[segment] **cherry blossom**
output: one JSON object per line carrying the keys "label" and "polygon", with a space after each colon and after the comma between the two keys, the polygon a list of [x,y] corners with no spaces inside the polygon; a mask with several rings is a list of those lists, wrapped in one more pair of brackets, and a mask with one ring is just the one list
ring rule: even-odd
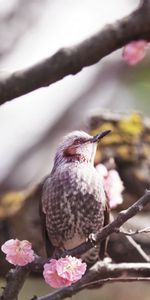
{"label": "cherry blossom", "polygon": [[26,240],[21,241],[17,239],[11,239],[7,241],[1,246],[1,250],[6,254],[6,260],[10,263],[14,265],[24,266],[25,265],[32,262],[34,259],[34,251],[32,250],[32,246],[30,242]]}
{"label": "cherry blossom", "polygon": [[139,62],[145,57],[147,45],[148,45],[148,42],[144,40],[140,40],[138,41],[134,41],[126,45],[123,49],[123,58],[128,64],[133,65],[137,64]]}
{"label": "cherry blossom", "polygon": [[124,189],[124,187],[118,172],[115,169],[111,170],[108,171],[104,164],[98,164],[96,168],[100,176],[104,186],[104,189],[107,195],[109,202],[110,209],[111,208],[115,208],[115,207],[123,202],[122,192]]}
{"label": "cherry blossom", "polygon": [[44,266],[44,270],[43,275],[46,282],[50,285],[55,288],[57,288],[65,286],[69,286],[73,283],[77,281],[82,277],[86,270],[86,263],[82,263],[81,259],[78,259],[74,257],[70,256],[66,256],[65,258],[60,258],[59,260],[53,259],[50,260],[50,262],[45,264]]}

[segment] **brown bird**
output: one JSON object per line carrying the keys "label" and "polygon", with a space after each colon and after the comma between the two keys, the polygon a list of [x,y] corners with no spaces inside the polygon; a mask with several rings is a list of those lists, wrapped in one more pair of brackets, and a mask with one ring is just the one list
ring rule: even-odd
{"label": "brown bird", "polygon": [[[82,131],[74,131],[64,137],[57,150],[54,161],[54,165],[50,175],[46,178],[43,186],[41,204],[41,211],[43,231],[46,247],[47,255],[50,257],[65,250],[71,249],[76,247],[87,240],[91,234],[97,233],[108,221],[108,213],[105,193],[98,173],[94,167],[94,159],[98,142],[111,131],[107,130],[93,137]],[[103,252],[102,247],[101,250]]]}

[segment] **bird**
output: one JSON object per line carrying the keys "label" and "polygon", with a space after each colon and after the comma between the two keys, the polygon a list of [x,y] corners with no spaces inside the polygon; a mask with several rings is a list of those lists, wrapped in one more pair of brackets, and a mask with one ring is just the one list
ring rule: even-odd
{"label": "bird", "polygon": [[[109,221],[109,211],[105,192],[99,175],[94,165],[94,160],[98,142],[110,132],[110,129],[93,136],[83,131],[74,131],[66,135],[61,141],[57,149],[52,170],[43,183],[40,205],[40,211],[42,230],[45,243],[46,252],[48,257],[57,257],[64,251],[72,249],[77,247],[84,242],[88,240],[91,235],[100,231]],[[99,256],[104,257],[104,250],[101,250],[102,254],[101,255],[99,249]],[[105,247],[100,247],[101,249]]]}

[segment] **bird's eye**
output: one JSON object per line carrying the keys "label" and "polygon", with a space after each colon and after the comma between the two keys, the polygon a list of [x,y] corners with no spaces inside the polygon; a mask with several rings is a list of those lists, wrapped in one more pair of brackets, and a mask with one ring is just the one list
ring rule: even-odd
{"label": "bird's eye", "polygon": [[76,139],[73,144],[76,145],[84,143],[86,140],[79,138],[80,139]]}
{"label": "bird's eye", "polygon": [[81,139],[77,139],[72,143],[75,145],[80,144],[81,143]]}

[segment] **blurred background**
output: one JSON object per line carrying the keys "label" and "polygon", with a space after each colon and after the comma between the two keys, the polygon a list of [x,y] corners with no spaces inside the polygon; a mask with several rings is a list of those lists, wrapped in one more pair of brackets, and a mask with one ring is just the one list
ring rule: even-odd
{"label": "blurred background", "polygon": [[[43,244],[40,232],[40,223],[38,215],[38,202],[40,195],[40,186],[36,186],[51,169],[54,155],[57,145],[64,134],[72,130],[81,129],[92,132],[102,129],[103,124],[113,127],[112,139],[107,141],[101,154],[96,156],[105,159],[114,156],[118,171],[124,183],[124,205],[118,209],[126,207],[140,197],[144,191],[145,187],[149,187],[150,164],[149,160],[150,126],[149,118],[150,110],[149,100],[150,84],[150,65],[149,52],[143,61],[134,67],[129,66],[122,60],[122,49],[111,54],[95,65],[84,69],[75,76],[68,76],[62,80],[48,87],[40,89],[0,106],[0,237],[1,244],[11,237],[30,240],[39,254],[43,254]],[[105,24],[110,23],[132,12],[139,4],[139,0],[107,0],[103,1],[95,0],[42,0],[0,0],[0,60],[1,74],[24,68],[33,64],[53,54],[60,48],[66,46],[71,46],[85,39],[102,28]],[[123,286],[114,284],[104,287],[99,292],[91,291],[87,293],[94,299],[111,299],[115,298],[125,300],[129,298],[146,300],[149,296],[150,288],[145,284],[131,284],[135,289],[129,289],[127,294],[126,284]],[[26,299],[37,293],[39,295],[45,294],[49,289],[40,278],[28,280],[20,299]],[[121,241],[117,249],[113,250],[113,259],[121,261],[125,259],[128,248],[121,247],[125,241]],[[149,225],[149,211],[148,208],[138,221],[135,217],[132,222],[133,227],[138,223],[141,227]],[[3,276],[9,267],[0,255],[1,263],[0,271]],[[149,255],[150,249],[148,241],[149,237],[145,236],[141,242]],[[113,238],[110,251],[114,248],[115,237]],[[135,254],[134,261],[140,261],[139,257]],[[133,254],[127,259],[133,262]],[[125,146],[118,152],[118,146]],[[105,152],[109,157],[102,157]],[[116,136],[122,137],[117,141]],[[125,122],[120,125],[121,119]],[[27,289],[30,295],[25,293]],[[80,297],[84,297],[82,292]]]}

